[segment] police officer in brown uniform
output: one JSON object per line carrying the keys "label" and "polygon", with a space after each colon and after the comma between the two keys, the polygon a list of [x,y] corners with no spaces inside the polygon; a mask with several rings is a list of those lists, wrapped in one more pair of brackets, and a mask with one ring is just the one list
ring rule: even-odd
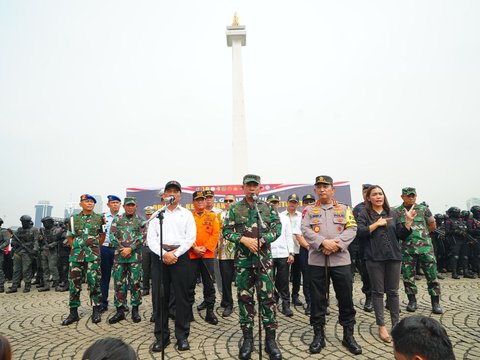
{"label": "police officer in brown uniform", "polygon": [[339,307],[339,323],[344,328],[342,344],[354,355],[362,354],[362,349],[357,343],[353,335],[356,313],[353,305],[351,263],[348,247],[356,236],[357,226],[352,211],[349,206],[336,202],[333,198],[335,192],[332,177],[324,175],[315,177],[315,192],[318,199],[315,203],[304,208],[301,228],[305,238],[309,245],[309,260],[311,295],[311,311],[310,322],[314,329],[314,338],[309,348],[311,353],[319,353],[325,345],[325,328],[329,283],[331,278]]}

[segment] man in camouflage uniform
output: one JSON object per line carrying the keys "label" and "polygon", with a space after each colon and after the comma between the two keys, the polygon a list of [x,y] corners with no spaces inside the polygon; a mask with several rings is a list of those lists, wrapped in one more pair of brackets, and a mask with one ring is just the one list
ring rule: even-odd
{"label": "man in camouflage uniform", "polygon": [[58,261],[58,249],[60,237],[60,233],[58,228],[54,227],[54,220],[49,216],[42,218],[41,221],[44,227],[40,229],[39,244],[41,264],[43,269],[43,284],[45,285],[37,290],[41,292],[50,290],[49,279],[52,274],[53,287],[57,290],[59,284]]}
{"label": "man in camouflage uniform", "polygon": [[[237,270],[236,279],[239,310],[239,319],[243,334],[243,341],[239,355],[239,359],[250,359],[253,348],[254,302],[253,296],[256,284],[263,318],[263,324],[266,331],[266,343],[265,350],[270,355],[270,359],[281,359],[282,355],[275,341],[275,331],[277,327],[275,303],[273,296],[273,264],[270,244],[277,239],[281,232],[281,223],[277,211],[267,203],[256,199],[261,189],[259,175],[244,175],[242,188],[245,195],[244,199],[230,207],[228,219],[224,224],[222,235],[225,239],[236,244],[235,263]],[[265,227],[261,229],[258,219],[260,215]],[[258,249],[258,237],[260,237],[260,249]],[[260,261],[257,257],[260,253]]]}
{"label": "man in camouflage uniform", "polygon": [[431,297],[432,312],[436,314],[442,314],[443,312],[439,302],[440,298],[440,285],[437,276],[437,266],[432,243],[429,233],[436,229],[436,222],[431,212],[427,206],[420,204],[416,204],[416,189],[412,187],[406,187],[402,189],[402,196],[403,204],[396,208],[398,216],[404,224],[406,221],[406,212],[414,207],[416,214],[411,227],[412,232],[402,243],[402,270],[404,287],[409,301],[406,310],[410,312],[415,312],[417,308],[416,294],[418,290],[415,284],[416,264],[419,261],[424,272],[428,286],[428,291]]}
{"label": "man in camouflage uniform", "polygon": [[143,239],[141,229],[143,221],[136,213],[137,206],[135,197],[126,197],[124,200],[124,206],[125,213],[113,220],[109,233],[111,246],[115,249],[115,256],[112,276],[114,280],[114,304],[117,310],[116,314],[109,320],[110,325],[125,319],[125,315],[123,305],[126,301],[127,291],[129,287],[131,292],[132,319],[135,323],[140,322],[139,307],[142,301],[141,295],[142,263],[141,255]]}
{"label": "man in camouflage uniform", "polygon": [[13,280],[12,287],[7,290],[6,293],[12,293],[17,292],[17,288],[20,286],[22,276],[25,284],[24,293],[30,292],[32,279],[32,264],[33,258],[38,251],[38,238],[39,234],[37,228],[33,227],[31,217],[27,215],[23,215],[20,219],[22,226],[14,233],[12,241],[12,246],[14,250],[14,261]]}
{"label": "man in camouflage uniform", "polygon": [[4,264],[5,253],[9,245],[9,237],[7,236],[7,232],[2,228],[1,227],[3,224],[3,219],[0,218],[0,293],[2,293],[6,290],[4,290],[5,276],[3,268]]}
{"label": "man in camouflage uniform", "polygon": [[79,320],[78,311],[80,304],[80,294],[82,287],[82,280],[86,277],[90,294],[90,299],[93,305],[92,323],[98,323],[102,320],[99,307],[101,303],[100,276],[100,247],[105,239],[104,226],[104,219],[102,215],[98,214],[93,211],[96,201],[92,195],[84,194],[80,198],[80,206],[82,210],[79,214],[73,215],[70,219],[68,226],[67,238],[71,248],[70,258],[69,289],[70,295],[69,300],[70,314],[62,323],[62,325],[69,325]]}

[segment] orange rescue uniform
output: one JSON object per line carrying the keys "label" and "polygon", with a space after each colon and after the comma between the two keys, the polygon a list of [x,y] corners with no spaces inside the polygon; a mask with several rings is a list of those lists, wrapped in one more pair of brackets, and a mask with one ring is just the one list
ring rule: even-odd
{"label": "orange rescue uniform", "polygon": [[[196,240],[193,246],[205,246],[207,250],[203,256],[203,258],[214,258],[214,254],[216,249],[219,237],[220,231],[220,224],[218,220],[217,214],[211,211],[205,210],[201,212],[201,215],[195,211],[192,212],[196,223],[197,233]],[[192,250],[189,249],[190,259],[196,259],[200,257],[195,254]]]}

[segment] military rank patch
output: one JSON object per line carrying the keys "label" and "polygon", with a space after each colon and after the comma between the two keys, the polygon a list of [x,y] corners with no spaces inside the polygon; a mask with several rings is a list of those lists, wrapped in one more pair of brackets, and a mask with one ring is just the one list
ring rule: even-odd
{"label": "military rank patch", "polygon": [[315,233],[319,233],[320,231],[320,226],[319,225],[315,225],[313,228],[313,229]]}
{"label": "military rank patch", "polygon": [[338,232],[342,232],[343,228],[343,227],[339,225],[337,228]]}

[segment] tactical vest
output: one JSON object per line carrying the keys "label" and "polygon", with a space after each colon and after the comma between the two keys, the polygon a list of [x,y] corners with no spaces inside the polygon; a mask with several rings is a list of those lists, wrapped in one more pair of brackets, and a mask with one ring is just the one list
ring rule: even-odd
{"label": "tactical vest", "polygon": [[35,234],[36,228],[33,227],[28,229],[19,228],[16,233],[16,235],[24,246],[29,249],[33,249],[34,242],[35,238]]}

